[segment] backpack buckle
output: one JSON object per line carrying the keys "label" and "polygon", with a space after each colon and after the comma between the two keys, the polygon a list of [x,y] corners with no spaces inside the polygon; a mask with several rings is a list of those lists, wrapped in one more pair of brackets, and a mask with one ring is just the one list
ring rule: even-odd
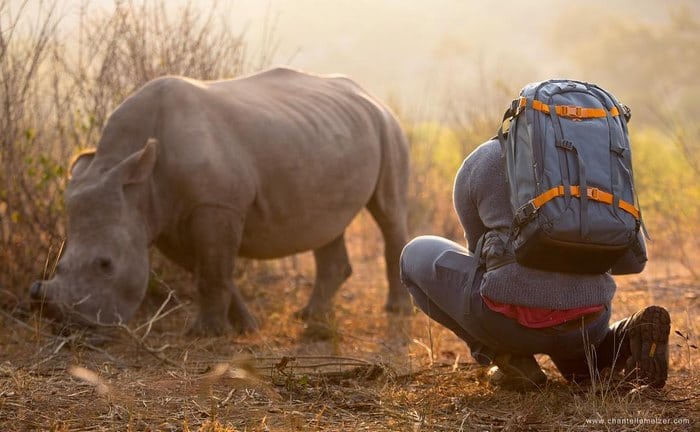
{"label": "backpack buckle", "polygon": [[596,188],[588,188],[587,192],[587,196],[591,199],[595,201],[598,201],[599,199],[599,194],[600,190]]}
{"label": "backpack buckle", "polygon": [[579,106],[561,106],[561,116],[575,118],[582,118],[583,116],[583,108]]}
{"label": "backpack buckle", "polygon": [[504,116],[504,120],[506,116],[512,118],[518,116],[520,112],[521,106],[520,101],[520,97],[519,99],[515,99],[511,101],[511,103],[506,111],[506,115]]}
{"label": "backpack buckle", "polygon": [[523,205],[515,211],[514,218],[515,226],[518,227],[530,221],[534,216],[537,212],[538,208],[533,201],[529,201]]}
{"label": "backpack buckle", "polygon": [[623,104],[621,104],[622,112],[623,112],[623,116],[625,119],[628,124],[630,121],[632,116],[631,109],[627,106]]}

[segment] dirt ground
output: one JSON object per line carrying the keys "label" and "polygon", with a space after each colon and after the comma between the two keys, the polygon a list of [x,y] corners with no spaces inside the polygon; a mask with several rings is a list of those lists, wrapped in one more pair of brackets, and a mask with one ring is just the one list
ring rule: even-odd
{"label": "dirt ground", "polygon": [[[613,319],[619,319],[650,303],[662,304],[672,312],[672,327],[669,381],[661,392],[604,379],[589,388],[567,385],[545,355],[539,359],[551,382],[541,391],[522,393],[494,388],[485,381],[485,369],[472,361],[465,343],[418,311],[410,317],[397,317],[382,311],[387,287],[376,233],[355,227],[348,236],[354,273],[337,294],[335,318],[324,332],[325,339],[307,337],[312,331],[293,315],[307,301],[314,280],[310,254],[268,263],[248,263],[238,277],[250,307],[262,325],[256,335],[193,339],[183,334],[195,312],[187,289],[189,278],[176,272],[162,274],[136,319],[126,327],[110,329],[99,339],[88,335],[54,336],[36,316],[24,314],[14,301],[4,301],[0,313],[0,430],[103,431],[111,430],[208,431],[380,430],[415,431],[668,430],[700,430],[700,351],[699,287],[671,265],[653,265],[642,275],[618,279],[618,293],[614,303]],[[179,294],[168,299],[167,294],[175,286]]]}

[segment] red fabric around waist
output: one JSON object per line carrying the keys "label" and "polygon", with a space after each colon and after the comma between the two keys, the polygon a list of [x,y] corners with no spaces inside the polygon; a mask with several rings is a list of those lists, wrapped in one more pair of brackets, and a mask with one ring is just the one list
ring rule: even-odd
{"label": "red fabric around waist", "polygon": [[546,328],[562,324],[588,314],[595,313],[601,311],[605,306],[599,305],[574,309],[558,310],[521,306],[499,303],[492,300],[482,295],[483,299],[488,308],[494,311],[516,320],[520,324],[529,328]]}

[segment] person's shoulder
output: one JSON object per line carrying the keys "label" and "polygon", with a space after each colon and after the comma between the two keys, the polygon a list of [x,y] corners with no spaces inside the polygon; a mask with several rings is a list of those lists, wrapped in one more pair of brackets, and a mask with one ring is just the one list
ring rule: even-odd
{"label": "person's shoulder", "polygon": [[462,184],[461,187],[469,187],[471,191],[475,186],[480,184],[487,179],[492,179],[499,168],[500,170],[500,143],[496,140],[489,140],[476,147],[464,160],[457,173],[455,181],[456,186]]}
{"label": "person's shoulder", "polygon": [[500,159],[501,151],[500,145],[497,139],[491,139],[491,140],[484,142],[471,152],[466,158],[464,162],[464,166],[470,168],[492,164]]}

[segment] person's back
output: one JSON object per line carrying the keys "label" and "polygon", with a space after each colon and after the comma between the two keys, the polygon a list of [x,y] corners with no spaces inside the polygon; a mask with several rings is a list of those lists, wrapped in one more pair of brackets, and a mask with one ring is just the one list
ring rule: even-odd
{"label": "person's back", "polygon": [[[528,307],[562,310],[605,305],[611,301],[615,292],[615,283],[608,274],[574,274],[549,272],[523,266],[513,260],[492,270],[487,268],[481,287],[482,295],[495,302]],[[504,235],[492,237],[484,249],[486,262],[493,260],[499,261],[488,255],[502,250],[494,242],[506,243],[513,213],[510,206],[500,147],[498,141],[492,140],[477,148],[463,163],[456,176],[453,198],[456,212],[464,229],[469,251],[474,253],[478,240],[488,231],[500,231]]]}

